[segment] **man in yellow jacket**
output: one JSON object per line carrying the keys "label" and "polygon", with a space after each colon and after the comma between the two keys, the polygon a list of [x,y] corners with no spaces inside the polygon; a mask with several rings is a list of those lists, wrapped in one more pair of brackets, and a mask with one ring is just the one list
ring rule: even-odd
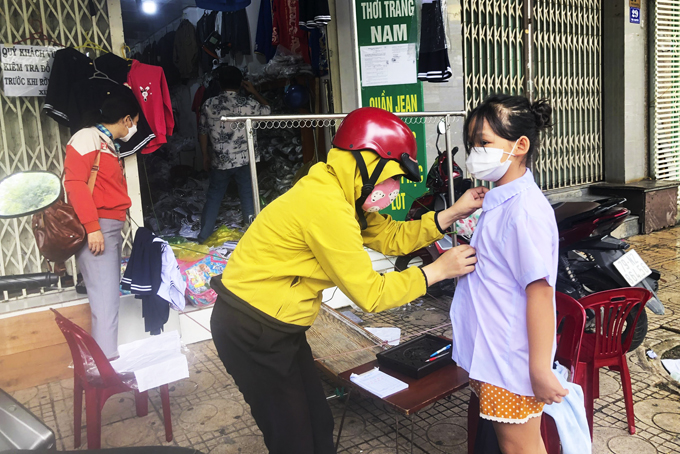
{"label": "man in yellow jacket", "polygon": [[471,189],[450,209],[424,215],[420,221],[397,222],[367,206],[379,204],[401,176],[420,181],[416,158],[417,147],[411,131],[398,117],[381,109],[361,108],[349,114],[338,129],[326,163],[317,163],[293,188],[266,207],[249,228],[232,255],[221,278],[213,278],[212,284],[218,295],[211,319],[212,334],[220,358],[243,394],[272,454],[334,454],[333,421],[305,334],[319,313],[322,290],[336,286],[361,308],[370,312],[378,312],[405,304],[425,294],[428,285],[472,272],[476,261],[473,248],[466,245],[451,249],[431,265],[383,274],[375,272],[364,246],[388,255],[408,254],[442,238],[446,229],[459,219],[465,218],[481,206],[486,188]]}

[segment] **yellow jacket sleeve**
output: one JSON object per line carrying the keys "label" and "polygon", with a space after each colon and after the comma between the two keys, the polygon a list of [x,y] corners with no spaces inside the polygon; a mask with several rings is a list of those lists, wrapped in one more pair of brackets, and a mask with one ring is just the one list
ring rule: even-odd
{"label": "yellow jacket sleeve", "polygon": [[[314,220],[310,222],[305,230],[305,240],[323,270],[333,282],[356,304],[367,312],[377,312],[403,305],[426,293],[426,282],[421,270],[414,266],[402,272],[391,272],[383,275],[373,270],[370,258],[363,247],[363,240],[352,208],[340,209],[335,206],[335,211],[326,210],[322,213],[318,213]],[[405,241],[410,228],[398,236]],[[417,241],[411,241],[410,244],[417,245]]]}
{"label": "yellow jacket sleeve", "polygon": [[367,227],[362,233],[364,244],[372,249],[387,255],[405,255],[431,244],[445,236],[439,229],[435,221],[435,212],[430,212],[422,216],[421,221],[410,221],[404,222],[394,221],[390,216],[377,213],[366,213]]}

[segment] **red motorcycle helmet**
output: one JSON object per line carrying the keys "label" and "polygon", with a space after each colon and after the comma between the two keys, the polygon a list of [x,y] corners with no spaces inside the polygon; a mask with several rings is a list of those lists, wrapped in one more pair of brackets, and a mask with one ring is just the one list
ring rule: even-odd
{"label": "red motorcycle helmet", "polygon": [[348,151],[354,151],[371,150],[384,159],[399,161],[405,172],[405,177],[414,182],[420,182],[421,178],[417,158],[417,143],[411,130],[399,117],[383,109],[372,107],[363,107],[350,112],[341,123],[333,140],[334,147]]}

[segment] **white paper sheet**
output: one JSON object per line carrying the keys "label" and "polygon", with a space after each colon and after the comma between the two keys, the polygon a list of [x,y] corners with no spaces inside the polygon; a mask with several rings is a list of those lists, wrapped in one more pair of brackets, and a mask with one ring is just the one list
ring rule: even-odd
{"label": "white paper sheet", "polygon": [[134,372],[140,392],[189,377],[188,364],[186,357],[181,352],[181,344],[179,334],[176,330],[126,344],[119,346],[120,358],[111,362],[114,369],[117,373]]}
{"label": "white paper sheet", "polygon": [[380,371],[377,367],[373,369],[363,374],[353,374],[350,376],[350,380],[378,397],[383,398],[406,389],[410,386],[406,383]]}
{"label": "white paper sheet", "polygon": [[415,43],[408,43],[406,44],[399,44],[375,46],[363,46],[360,48],[361,58],[361,69],[362,87],[374,86],[412,84],[417,82],[416,48]]}
{"label": "white paper sheet", "polygon": [[662,359],[661,361],[664,367],[668,372],[670,374],[671,374],[675,373],[680,374],[680,360],[676,359]]}
{"label": "white paper sheet", "polygon": [[400,344],[401,328],[391,327],[372,328],[370,327],[365,329],[370,332],[377,337],[384,341],[388,342],[389,344],[395,346]]}

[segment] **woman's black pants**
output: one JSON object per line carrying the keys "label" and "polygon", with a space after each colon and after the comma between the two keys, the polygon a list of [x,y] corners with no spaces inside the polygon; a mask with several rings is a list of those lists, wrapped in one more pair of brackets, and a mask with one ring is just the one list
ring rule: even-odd
{"label": "woman's black pants", "polygon": [[252,414],[264,437],[265,443],[271,454],[319,454],[336,453],[332,437],[334,422],[303,327],[300,332],[290,333],[279,331],[256,320],[222,301],[218,300],[215,305],[211,320],[212,335],[218,354],[227,371],[233,378],[251,409]]}

